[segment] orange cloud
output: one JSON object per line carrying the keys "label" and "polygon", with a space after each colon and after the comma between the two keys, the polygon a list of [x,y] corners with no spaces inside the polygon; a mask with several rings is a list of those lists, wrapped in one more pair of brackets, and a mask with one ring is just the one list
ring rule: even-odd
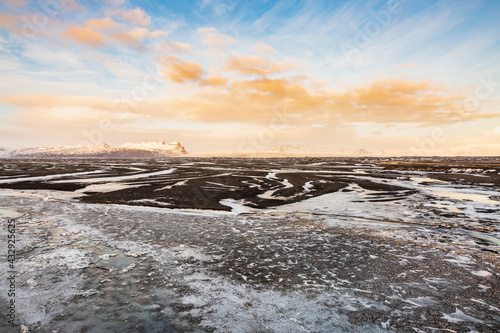
{"label": "orange cloud", "polygon": [[85,9],[86,8],[82,5],[78,3],[73,0],[65,0],[63,1],[59,1],[57,4],[61,5],[62,9],[67,10],[79,10],[81,11]]}
{"label": "orange cloud", "polygon": [[283,72],[289,70],[296,68],[296,65],[288,62],[271,62],[264,58],[260,56],[246,55],[232,55],[228,60],[226,64],[226,69],[236,72],[243,75],[266,75]]}
{"label": "orange cloud", "polygon": [[136,9],[130,10],[123,10],[121,9],[114,11],[114,14],[119,16],[123,19],[130,22],[131,23],[137,25],[145,26],[150,24],[151,20],[149,16],[141,9],[138,6]]}
{"label": "orange cloud", "polygon": [[195,94],[188,99],[173,99],[164,103],[173,109],[181,111],[177,117],[194,122],[242,122],[265,123],[273,115],[273,111],[285,106],[290,116],[290,121],[303,126],[314,124],[327,124],[335,121],[389,123],[414,123],[423,126],[452,123],[467,120],[496,117],[500,115],[493,113],[482,113],[475,109],[466,119],[460,112],[462,103],[466,98],[442,86],[428,82],[416,82],[399,79],[378,80],[368,84],[348,88],[344,91],[335,91],[313,88],[306,82],[299,80],[262,78],[255,80],[246,80],[231,82],[224,90],[201,92]]}
{"label": "orange cloud", "polygon": [[84,24],[88,27],[95,30],[100,31],[105,31],[114,29],[118,27],[118,24],[108,17],[103,18],[99,19],[93,18],[95,19],[90,19]]}
{"label": "orange cloud", "polygon": [[103,34],[88,27],[82,27],[76,26],[78,27],[70,27],[63,33],[67,36],[73,39],[78,42],[91,47],[100,47],[105,46],[106,42],[106,38]]}
{"label": "orange cloud", "polygon": [[258,53],[264,53],[273,54],[277,52],[274,48],[268,45],[262,43],[258,43],[254,46],[253,50]]}
{"label": "orange cloud", "polygon": [[128,32],[122,31],[115,33],[111,35],[112,38],[118,41],[137,46],[142,45],[141,42],[144,37],[148,34],[148,30],[144,28],[137,28],[133,30]]}
{"label": "orange cloud", "polygon": [[122,43],[141,49],[144,49],[142,42],[144,38],[149,37],[157,37],[161,36],[166,33],[162,31],[155,31],[151,32],[145,28],[135,28],[129,31],[121,31],[110,35],[111,38]]}
{"label": "orange cloud", "polygon": [[180,53],[190,52],[191,48],[189,44],[185,43],[178,42],[172,41],[167,41],[162,44],[160,48],[160,51],[164,52],[177,54]]}
{"label": "orange cloud", "polygon": [[20,20],[19,16],[8,14],[4,14],[0,13],[0,27],[1,27],[14,32],[18,31]]}
{"label": "orange cloud", "polygon": [[98,109],[109,109],[112,103],[104,98],[85,96],[52,95],[46,94],[33,94],[31,95],[18,95],[4,96],[0,97],[0,103],[17,106],[25,108],[45,107],[49,108],[58,107],[81,106]]}
{"label": "orange cloud", "polygon": [[201,84],[204,86],[215,86],[217,87],[224,86],[228,83],[228,79],[221,77],[211,77],[204,79]]}
{"label": "orange cloud", "polygon": [[25,0],[5,0],[5,3],[10,6],[17,7],[26,7],[27,3],[27,1]]}
{"label": "orange cloud", "polygon": [[408,123],[420,126],[429,126],[487,118],[500,117],[499,113],[486,113],[476,109],[465,119],[460,113],[462,103],[466,98],[443,86],[430,82],[417,82],[400,79],[382,79],[366,84],[346,88],[342,91],[315,88],[300,79],[273,79],[265,78],[228,82],[223,78],[213,78],[202,79],[203,71],[201,65],[182,61],[173,57],[165,57],[161,62],[166,68],[165,74],[171,81],[182,83],[189,81],[199,82],[201,87],[193,86],[188,97],[177,97],[173,96],[152,100],[139,102],[131,106],[116,107],[108,100],[98,98],[75,96],[59,96],[41,95],[0,97],[0,103],[15,105],[30,111],[31,119],[53,114],[74,108],[89,108],[119,114],[131,113],[127,119],[142,117],[204,123],[229,123],[238,122],[250,124],[268,124],[278,111],[287,110],[283,116],[290,125],[301,127],[325,125],[341,122],[350,123],[364,122],[385,124],[398,123]]}
{"label": "orange cloud", "polygon": [[202,76],[204,72],[202,67],[200,64],[189,62],[182,62],[179,58],[173,57],[163,57],[159,62],[168,70],[164,73],[167,78],[175,82],[182,83],[189,81],[200,81]]}

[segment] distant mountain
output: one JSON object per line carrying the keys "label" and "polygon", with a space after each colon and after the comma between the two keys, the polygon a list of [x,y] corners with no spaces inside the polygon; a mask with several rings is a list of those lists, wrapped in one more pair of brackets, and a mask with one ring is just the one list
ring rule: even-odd
{"label": "distant mountain", "polygon": [[164,142],[149,142],[133,143],[129,143],[116,147],[122,149],[135,149],[148,151],[155,152],[165,152],[179,154],[186,154],[185,148],[177,141],[171,142],[167,144],[163,141]]}
{"label": "distant mountain", "polygon": [[374,155],[374,154],[367,150],[363,148],[355,149],[344,148],[334,152],[335,155],[340,156],[349,156],[347,157],[353,156],[357,156],[361,157],[370,156]]}
{"label": "distant mountain", "polygon": [[500,144],[470,144],[466,145],[455,146],[447,148],[426,151],[413,147],[409,150],[399,149],[384,150],[380,150],[379,156],[500,156]]}
{"label": "distant mountain", "polygon": [[276,153],[293,153],[310,152],[311,148],[308,146],[293,145],[287,144],[283,144],[285,145],[277,146],[272,146],[269,150],[269,152]]}
{"label": "distant mountain", "polygon": [[164,143],[166,142],[142,142],[140,143],[130,143],[122,145],[118,147],[113,147],[105,143],[99,144],[52,147],[39,147],[18,149],[11,152],[4,152],[0,151],[0,157],[7,158],[114,158],[125,159],[130,158],[134,159],[139,158],[157,158],[182,155],[186,153],[185,148],[178,142]]}
{"label": "distant mountain", "polygon": [[358,156],[362,157],[367,156],[371,156],[374,154],[364,148],[356,149],[343,148],[337,149],[332,151],[324,152],[313,150],[310,146],[285,144],[285,145],[271,147],[268,153],[285,154],[313,154],[311,155],[317,154],[321,155],[326,154],[333,156],[347,156],[351,157]]}
{"label": "distant mountain", "polygon": [[453,148],[449,150],[449,155],[458,156],[500,156],[500,144],[471,144],[467,145],[458,146]]}

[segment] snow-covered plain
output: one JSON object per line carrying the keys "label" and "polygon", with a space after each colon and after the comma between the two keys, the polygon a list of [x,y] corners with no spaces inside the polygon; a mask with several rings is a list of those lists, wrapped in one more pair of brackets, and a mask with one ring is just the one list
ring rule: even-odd
{"label": "snow-covered plain", "polygon": [[[205,182],[208,189],[221,188],[231,194],[237,190],[234,185],[223,183],[229,168],[204,163],[191,162],[165,166],[163,170],[136,170],[131,174],[100,177],[95,174],[76,174],[73,180],[52,175],[41,180],[53,183],[83,182],[87,187],[73,192],[15,189],[0,189],[1,240],[6,245],[6,220],[15,217],[17,224],[17,310],[23,329],[46,332],[105,332],[109,331],[140,332],[374,332],[397,331],[433,332],[446,330],[452,332],[496,332],[500,326],[499,288],[500,216],[496,198],[498,187],[488,185],[462,185],[429,177],[425,172],[400,173],[385,178],[371,172],[376,167],[360,165],[342,175],[350,183],[340,191],[314,196],[329,176],[341,170],[323,170],[325,178],[317,180],[304,180],[300,185],[288,175],[294,172],[309,171],[291,167],[273,169],[247,179],[246,184],[260,190],[260,200],[299,198],[303,200],[258,209],[247,199],[221,199],[220,204],[231,207],[232,211],[170,208],[165,202],[141,197],[131,198],[128,205],[104,205],[83,203],[76,200],[86,192],[131,191],[159,181],[157,195],[200,181],[202,175],[188,174],[178,179],[178,169],[204,165],[219,178]],[[387,191],[367,189],[353,180],[400,186],[403,190]],[[0,279],[4,281],[8,270],[6,260],[0,262]]]}

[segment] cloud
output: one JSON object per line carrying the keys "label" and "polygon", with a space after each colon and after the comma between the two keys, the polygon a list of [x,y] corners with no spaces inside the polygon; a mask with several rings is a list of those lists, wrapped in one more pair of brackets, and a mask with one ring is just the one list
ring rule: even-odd
{"label": "cloud", "polygon": [[[114,100],[85,96],[38,95],[17,95],[0,97],[0,103],[17,106],[20,110],[16,112],[18,122],[37,124],[37,122],[55,121],[68,124],[87,123],[102,116],[123,123],[130,123],[131,127],[137,119],[154,119],[159,122],[163,121],[204,124],[217,124],[240,123],[248,125],[268,125],[274,121],[286,124],[287,128],[306,129],[314,125],[315,138],[318,138],[320,128],[324,129],[325,136],[339,126],[357,128],[354,124],[359,124],[372,131],[381,129],[377,124],[388,126],[393,123],[412,127],[442,125],[491,117],[500,117],[500,114],[474,113],[465,120],[456,113],[456,107],[465,99],[451,90],[433,82],[418,82],[395,78],[391,79],[376,80],[368,84],[345,87],[341,90],[332,90],[315,88],[306,81],[294,78],[278,79],[261,78],[252,80],[234,80],[230,82],[223,77],[211,77],[203,79],[204,70],[200,64],[185,62],[175,57],[166,57],[162,62],[166,77],[175,83],[196,82],[200,84],[190,87],[188,94],[182,97],[174,92],[167,97],[157,97],[150,100],[136,101],[133,106],[126,103],[115,104]],[[89,116],[77,115],[81,111],[89,112]],[[180,91],[186,92],[184,88],[179,87]]]}
{"label": "cloud", "polygon": [[306,81],[298,79],[280,79],[258,78],[260,79],[233,81],[221,90],[200,91],[186,99],[174,98],[163,102],[165,106],[178,110],[180,119],[196,122],[234,122],[267,123],[275,110],[285,106],[288,111],[291,123],[304,126],[315,124],[327,124],[339,121],[353,122],[394,123],[405,123],[421,126],[430,126],[484,118],[499,117],[499,114],[487,114],[474,110],[465,119],[459,109],[466,98],[438,84],[427,82],[417,82],[400,79],[391,79],[377,80],[369,84],[347,87],[343,91],[312,88]]}
{"label": "cloud", "polygon": [[110,37],[115,40],[131,46],[140,47],[142,47],[142,40],[147,36],[150,34],[148,30],[144,28],[134,28],[133,30],[127,31],[122,31],[115,33],[111,34]]}
{"label": "cloud", "polygon": [[248,55],[231,55],[228,60],[225,67],[227,70],[234,71],[240,74],[245,75],[266,75],[283,72],[297,68],[297,66],[289,62],[272,62],[260,56]]}
{"label": "cloud", "polygon": [[93,60],[104,65],[110,72],[116,76],[123,78],[133,78],[142,77],[144,74],[136,68],[129,63],[123,60],[119,56],[115,56],[104,54],[96,53],[88,56]]}
{"label": "cloud", "polygon": [[65,10],[77,10],[81,11],[85,10],[85,7],[82,5],[78,3],[73,0],[63,0],[65,1],[60,1],[56,2],[57,5],[61,5],[61,8]]}
{"label": "cloud", "polygon": [[116,15],[129,22],[136,25],[145,26],[150,25],[151,21],[150,17],[141,9],[138,7],[132,10],[124,10],[120,9],[113,12],[114,15]]}
{"label": "cloud", "polygon": [[197,30],[201,37],[204,44],[212,48],[212,51],[217,52],[225,52],[228,45],[233,44],[238,42],[237,40],[227,35],[218,33],[217,29],[212,27],[208,28],[198,28]]}
{"label": "cloud", "polygon": [[23,108],[35,108],[39,106],[48,108],[59,107],[73,107],[82,106],[97,109],[107,109],[111,108],[112,103],[108,100],[104,98],[85,96],[54,95],[47,94],[33,94],[29,95],[22,95],[0,96],[0,103],[17,106]]}
{"label": "cloud", "polygon": [[167,32],[160,30],[156,30],[151,32],[150,31],[150,36],[156,38],[160,37],[168,35],[167,34]]}
{"label": "cloud", "polygon": [[5,0],[5,3],[10,6],[15,7],[26,7],[27,5],[27,1],[25,0]]}
{"label": "cloud", "polygon": [[106,45],[106,40],[105,35],[100,32],[93,30],[92,28],[86,27],[74,26],[76,27],[70,27],[63,33],[67,36],[73,39],[78,42],[90,47],[102,47]]}
{"label": "cloud", "polygon": [[0,27],[1,27],[10,31],[17,32],[19,29],[20,19],[17,15],[7,14],[2,14],[0,11]]}
{"label": "cloud", "polygon": [[124,2],[125,4],[125,0],[105,0],[105,2],[109,4],[114,6],[123,4]]}
{"label": "cloud", "polygon": [[110,38],[114,40],[122,43],[126,45],[134,47],[140,50],[144,50],[143,40],[150,37],[155,38],[160,37],[167,34],[162,31],[158,30],[152,31],[152,32],[145,28],[135,28],[129,31],[122,31],[110,34]]}
{"label": "cloud", "polygon": [[172,81],[179,83],[183,83],[187,81],[200,81],[204,72],[202,67],[200,64],[189,62],[184,62],[176,57],[167,56],[162,58],[159,60],[160,64],[166,68],[164,75]]}
{"label": "cloud", "polygon": [[270,46],[262,43],[256,43],[253,49],[256,53],[263,53],[272,54],[277,53],[277,50]]}
{"label": "cloud", "polygon": [[227,12],[233,10],[236,4],[236,2],[231,0],[202,0],[201,4],[201,8],[203,9],[207,6],[211,7],[215,12],[218,15],[222,15]]}
{"label": "cloud", "polygon": [[168,41],[164,43],[159,47],[159,51],[162,52],[177,54],[180,53],[186,53],[191,51],[191,47],[189,44],[185,43],[178,42],[172,41]]}
{"label": "cloud", "polygon": [[[464,119],[460,108],[466,98],[451,90],[433,82],[418,82],[399,79],[378,79],[369,84],[350,88],[345,92],[331,92],[331,97],[337,110],[341,112],[345,118],[351,121],[361,121],[365,119],[376,122],[393,122],[435,124],[456,122]],[[480,118],[485,115],[477,114],[471,118]]]}
{"label": "cloud", "polygon": [[85,24],[86,26],[92,29],[99,31],[106,31],[118,28],[119,25],[110,18],[108,17],[104,17],[106,18],[96,19],[97,18],[89,19]]}
{"label": "cloud", "polygon": [[394,66],[395,69],[408,68],[416,67],[419,65],[408,63],[404,63],[406,64],[400,64],[396,66]]}
{"label": "cloud", "polygon": [[228,83],[228,79],[227,79],[223,77],[210,77],[205,79],[204,79],[201,84],[203,86],[224,86]]}
{"label": "cloud", "polygon": [[143,40],[146,38],[157,38],[166,35],[166,32],[160,30],[150,31],[146,28],[140,27],[136,27],[126,31],[117,23],[107,16],[106,18],[96,19],[97,18],[87,20],[84,26],[76,26],[68,28],[65,32],[65,35],[70,37],[79,42],[92,47],[98,47],[106,45],[106,38],[119,42],[125,45],[133,47],[140,50],[144,50]]}

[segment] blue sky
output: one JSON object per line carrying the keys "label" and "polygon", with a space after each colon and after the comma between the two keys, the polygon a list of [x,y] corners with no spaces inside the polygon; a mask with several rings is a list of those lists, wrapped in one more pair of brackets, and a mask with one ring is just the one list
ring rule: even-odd
{"label": "blue sky", "polygon": [[[99,143],[120,144],[132,141],[180,141],[189,151],[232,151],[240,149],[263,150],[286,144],[295,145],[306,151],[332,151],[342,147],[365,148],[373,151],[416,152],[447,153],[458,147],[486,147],[499,143],[500,135],[500,42],[500,1],[240,1],[218,0],[179,1],[97,1],[57,0],[52,12],[43,8],[36,1],[8,0],[0,4],[0,69],[2,76],[0,95],[1,146],[13,147]],[[436,132],[444,133],[445,140],[432,138]],[[103,130],[103,123],[112,123],[112,130]],[[271,126],[278,116],[281,126]]]}

